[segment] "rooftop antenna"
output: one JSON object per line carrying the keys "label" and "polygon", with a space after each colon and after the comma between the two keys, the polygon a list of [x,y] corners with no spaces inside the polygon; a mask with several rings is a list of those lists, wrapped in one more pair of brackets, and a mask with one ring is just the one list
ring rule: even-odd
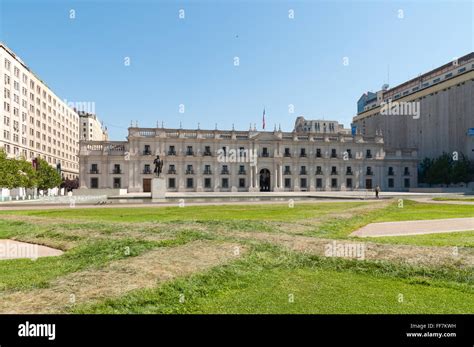
{"label": "rooftop antenna", "polygon": [[281,123],[279,123],[279,127],[278,131],[282,132],[281,131]]}
{"label": "rooftop antenna", "polygon": [[164,122],[162,120],[161,125],[162,129],[164,126]]}
{"label": "rooftop antenna", "polygon": [[236,130],[235,129],[234,126],[234,122],[232,125],[232,131]]}
{"label": "rooftop antenna", "polygon": [[215,123],[215,130],[219,130],[217,128],[217,123]]}
{"label": "rooftop antenna", "polygon": [[180,129],[182,129],[182,122],[180,120]]}
{"label": "rooftop antenna", "polygon": [[198,121],[198,130],[200,130],[200,123]]}

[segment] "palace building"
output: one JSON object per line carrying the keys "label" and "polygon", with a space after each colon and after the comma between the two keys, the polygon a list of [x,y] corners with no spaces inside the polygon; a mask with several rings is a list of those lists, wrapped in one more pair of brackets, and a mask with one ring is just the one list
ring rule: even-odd
{"label": "palace building", "polygon": [[307,121],[299,116],[293,132],[273,131],[258,131],[254,128],[247,131],[155,128],[129,127],[127,141],[81,141],[79,154],[80,164],[80,187],[84,189],[126,189],[130,192],[150,192],[154,166],[153,162],[157,155],[164,161],[163,174],[168,192],[244,192],[267,191],[309,191],[374,189],[378,184],[383,191],[402,191],[417,186],[417,152],[415,148],[386,148],[380,131],[371,136],[354,133],[334,121],[316,120]]}

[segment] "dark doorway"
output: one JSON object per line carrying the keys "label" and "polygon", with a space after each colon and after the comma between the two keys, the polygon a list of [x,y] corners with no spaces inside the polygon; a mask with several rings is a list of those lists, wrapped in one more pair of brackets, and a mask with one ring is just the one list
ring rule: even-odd
{"label": "dark doorway", "polygon": [[143,192],[151,192],[151,179],[147,178],[143,179]]}
{"label": "dark doorway", "polygon": [[372,179],[366,179],[366,189],[372,189]]}
{"label": "dark doorway", "polygon": [[260,190],[261,192],[270,191],[270,171],[267,169],[262,169],[260,172]]}

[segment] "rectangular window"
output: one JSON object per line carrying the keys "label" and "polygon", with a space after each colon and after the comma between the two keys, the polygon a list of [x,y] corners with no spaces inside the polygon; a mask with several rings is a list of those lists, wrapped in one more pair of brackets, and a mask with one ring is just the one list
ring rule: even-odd
{"label": "rectangular window", "polygon": [[388,186],[389,188],[393,188],[394,186],[394,180],[393,178],[389,178],[388,181]]}
{"label": "rectangular window", "polygon": [[245,178],[239,178],[239,188],[245,188]]}
{"label": "rectangular window", "polygon": [[291,188],[291,179],[289,178],[285,178],[284,183],[284,187],[287,188]]}
{"label": "rectangular window", "polygon": [[227,188],[229,187],[229,183],[228,178],[223,178],[222,181],[222,188]]}
{"label": "rectangular window", "polygon": [[121,188],[121,178],[115,177],[113,180],[113,188],[117,189]]}
{"label": "rectangular window", "polygon": [[333,178],[332,180],[331,178],[331,188],[337,188],[337,179]]}
{"label": "rectangular window", "polygon": [[346,188],[352,188],[352,180],[351,178],[347,178],[346,181]]}
{"label": "rectangular window", "polygon": [[204,181],[204,186],[206,189],[210,189],[211,187],[211,178],[205,178]]}
{"label": "rectangular window", "polygon": [[189,188],[193,188],[193,178],[187,178],[186,183],[186,187]]}
{"label": "rectangular window", "polygon": [[305,178],[301,178],[300,181],[300,187],[303,188],[307,188],[307,179]]}
{"label": "rectangular window", "polygon": [[144,155],[151,155],[150,145],[145,145],[144,148]]}
{"label": "rectangular window", "polygon": [[316,188],[322,188],[322,180],[321,178],[317,178],[316,181]]}
{"label": "rectangular window", "polygon": [[410,180],[409,178],[405,178],[404,181],[404,187],[406,188],[410,188]]}
{"label": "rectangular window", "polygon": [[176,186],[176,182],[175,178],[169,178],[168,181],[168,187],[174,189]]}
{"label": "rectangular window", "polygon": [[98,178],[96,177],[94,177],[90,179],[90,188],[95,189],[97,189],[99,185],[98,182]]}
{"label": "rectangular window", "polygon": [[90,173],[93,174],[97,174],[99,173],[98,168],[98,164],[91,164],[91,168]]}

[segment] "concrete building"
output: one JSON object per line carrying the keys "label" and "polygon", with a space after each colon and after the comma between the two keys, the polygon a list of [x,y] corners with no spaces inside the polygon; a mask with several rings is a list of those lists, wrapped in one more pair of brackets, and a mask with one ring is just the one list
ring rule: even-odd
{"label": "concrete building", "polygon": [[29,69],[26,64],[7,47],[0,42],[0,86],[3,109],[0,125],[0,148],[3,148],[10,157],[23,157],[29,161],[38,156],[45,160],[54,167],[60,165],[63,176],[71,179],[77,177],[79,170],[78,150],[79,146],[79,117],[77,113],[52,92],[50,88]]}
{"label": "concrete building", "polygon": [[150,192],[154,168],[153,161],[158,154],[164,161],[163,173],[168,192],[193,192],[300,191],[372,189],[378,184],[384,191],[402,191],[415,186],[417,181],[417,154],[415,149],[386,149],[380,131],[373,136],[353,135],[347,130],[335,125],[334,131],[301,131],[285,132],[278,130],[263,132],[252,129],[247,131],[151,128],[129,127],[127,141],[112,141],[80,142],[80,187],[94,189],[113,189],[126,188],[130,192]]}
{"label": "concrete building", "polygon": [[78,111],[80,119],[80,137],[81,141],[108,141],[108,137],[107,128],[103,127],[97,116],[94,114],[83,111]]}
{"label": "concrete building", "polygon": [[437,157],[444,152],[451,153],[455,152],[467,155],[469,159],[474,160],[474,53],[471,53],[390,89],[386,87],[376,93],[364,93],[358,102],[358,114],[353,119],[353,124],[363,135],[374,136],[377,130],[383,130],[385,144],[389,147],[396,148],[417,148],[420,160],[426,157]]}

